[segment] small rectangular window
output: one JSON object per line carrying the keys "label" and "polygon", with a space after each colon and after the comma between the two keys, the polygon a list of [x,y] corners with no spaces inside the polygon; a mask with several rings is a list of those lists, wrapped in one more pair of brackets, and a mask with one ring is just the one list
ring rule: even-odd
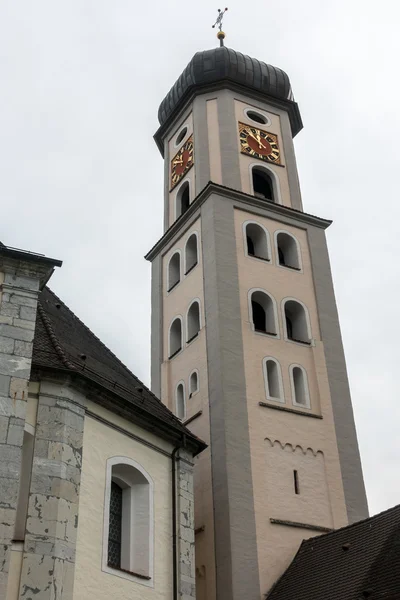
{"label": "small rectangular window", "polygon": [[299,486],[298,471],[296,470],[293,471],[294,481],[294,487],[295,493],[296,495],[300,494]]}

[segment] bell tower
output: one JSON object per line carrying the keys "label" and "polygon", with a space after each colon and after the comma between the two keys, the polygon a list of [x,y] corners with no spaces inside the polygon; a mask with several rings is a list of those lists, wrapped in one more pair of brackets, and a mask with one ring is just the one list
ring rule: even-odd
{"label": "bell tower", "polygon": [[[330,220],[304,213],[292,139],[303,128],[298,105],[294,100],[288,76],[282,70],[223,46],[196,54],[161,103],[155,140],[165,161],[164,209],[164,235],[145,257],[152,262],[152,389],[194,433],[207,442],[209,447],[195,460],[196,583],[198,600],[261,600],[295,555],[302,539],[346,525],[367,516],[368,512],[325,235]],[[181,587],[190,575],[181,563]],[[193,591],[181,589],[183,597],[193,597]]]}

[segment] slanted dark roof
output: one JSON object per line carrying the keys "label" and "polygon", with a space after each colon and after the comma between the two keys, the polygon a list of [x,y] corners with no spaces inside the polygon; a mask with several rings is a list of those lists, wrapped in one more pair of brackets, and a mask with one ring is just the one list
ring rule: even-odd
{"label": "slanted dark roof", "polygon": [[280,69],[226,47],[217,47],[212,49],[196,53],[161,103],[157,114],[162,127],[172,114],[196,88],[201,88],[224,81],[229,81],[248,89],[279,100],[285,103],[296,111],[296,115],[291,115],[292,128],[294,136],[302,127],[300,114],[294,100],[288,75]]}
{"label": "slanted dark roof", "polygon": [[291,564],[266,597],[270,600],[400,600],[400,504],[380,514],[330,533],[303,541],[297,554]]}
{"label": "slanted dark roof", "polygon": [[33,368],[40,368],[62,370],[83,378],[92,385],[115,398],[116,405],[122,405],[131,418],[149,424],[149,429],[156,430],[160,435],[164,433],[166,438],[185,437],[196,454],[207,446],[189,431],[182,423],[72,312],[49,288],[45,287],[40,294],[33,349]]}

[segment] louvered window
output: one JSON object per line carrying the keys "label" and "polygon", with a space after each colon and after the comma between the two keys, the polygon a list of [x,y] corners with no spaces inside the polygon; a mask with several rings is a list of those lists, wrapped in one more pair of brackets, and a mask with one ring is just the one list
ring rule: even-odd
{"label": "louvered window", "polygon": [[109,514],[109,528],[108,551],[108,565],[112,567],[119,568],[121,567],[121,548],[122,526],[122,489],[113,480],[111,483],[110,507]]}

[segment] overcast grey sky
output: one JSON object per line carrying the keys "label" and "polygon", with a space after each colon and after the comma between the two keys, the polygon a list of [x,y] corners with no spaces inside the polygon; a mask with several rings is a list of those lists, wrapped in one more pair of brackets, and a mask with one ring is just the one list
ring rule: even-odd
{"label": "overcast grey sky", "polygon": [[[142,257],[162,233],[162,160],[152,139],[157,126],[157,106],[196,51],[216,46],[215,31],[211,28],[218,6],[213,0],[186,3],[176,0],[142,2],[131,0],[2,0],[0,7],[0,237],[4,243],[64,259],[64,266],[54,275],[50,286],[70,307],[137,375],[149,385],[150,297],[150,266]],[[372,514],[400,502],[398,429],[400,424],[399,367],[400,326],[393,318],[398,313],[399,197],[400,146],[399,86],[398,79],[400,8],[396,0],[337,0],[333,2],[311,0],[251,1],[229,0],[226,21],[227,45],[288,71],[305,126],[295,140],[305,211],[334,220],[328,238],[370,509]]]}

